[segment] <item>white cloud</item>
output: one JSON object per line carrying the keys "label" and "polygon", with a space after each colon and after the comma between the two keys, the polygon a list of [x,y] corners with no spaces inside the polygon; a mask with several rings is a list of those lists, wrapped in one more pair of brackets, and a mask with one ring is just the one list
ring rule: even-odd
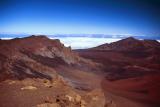
{"label": "white cloud", "polygon": [[8,37],[4,37],[0,39],[4,40],[8,40],[13,39]]}
{"label": "white cloud", "polygon": [[85,37],[58,37],[55,39],[60,39],[61,42],[66,46],[71,46],[73,50],[74,49],[81,49],[94,47],[105,43],[109,43],[114,42],[119,40],[121,39],[113,38],[99,38]]}

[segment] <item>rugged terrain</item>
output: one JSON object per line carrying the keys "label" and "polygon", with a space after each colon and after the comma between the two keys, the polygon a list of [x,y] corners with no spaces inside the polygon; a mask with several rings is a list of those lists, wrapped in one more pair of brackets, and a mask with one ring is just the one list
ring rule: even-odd
{"label": "rugged terrain", "polygon": [[105,44],[93,48],[80,50],[72,50],[71,47],[66,47],[57,39],[50,39],[45,36],[41,35],[36,36],[32,35],[33,36],[22,38],[17,38],[9,40],[0,40],[0,107],[159,107],[160,105],[160,57],[160,43],[154,40],[138,40],[131,37],[109,44]]}
{"label": "rugged terrain", "polygon": [[160,43],[155,40],[139,40],[132,37],[130,37],[125,39],[115,42],[109,44],[105,44],[89,49],[80,50],[76,50],[76,52],[78,52],[80,56],[85,58],[90,59],[95,62],[103,64],[103,68],[102,71],[104,71],[106,76],[104,80],[103,80],[101,84],[107,98],[109,95],[117,105],[117,107],[159,107],[160,105],[160,72]]}
{"label": "rugged terrain", "polygon": [[24,38],[17,38],[10,40],[0,40],[0,84],[0,107],[33,107],[31,106],[39,107],[98,107],[96,106],[103,107],[105,104],[105,100],[104,93],[102,92],[100,83],[102,78],[101,72],[99,68],[100,64],[91,61],[80,57],[74,52],[73,53],[70,47],[66,47],[58,40],[52,40],[44,36],[38,35],[40,36],[33,36],[28,37]]}

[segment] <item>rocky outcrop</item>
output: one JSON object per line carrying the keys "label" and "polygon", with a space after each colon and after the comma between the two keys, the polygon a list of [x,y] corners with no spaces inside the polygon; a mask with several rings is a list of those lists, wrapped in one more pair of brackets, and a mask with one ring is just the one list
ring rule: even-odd
{"label": "rocky outcrop", "polygon": [[[17,101],[10,101],[15,104],[13,105],[16,106],[20,106],[27,102],[27,106],[23,106],[26,107],[30,106],[35,107],[104,107],[105,105],[105,99],[103,91],[100,89],[93,89],[90,91],[83,91],[75,89],[66,82],[62,77],[58,76],[56,78],[51,81],[50,81],[47,79],[33,79],[29,78],[19,81],[21,80],[8,80],[1,82],[0,87],[1,88],[2,88],[1,85],[3,85],[3,89],[7,90],[9,91],[8,95],[11,93],[19,90],[19,94],[18,92],[16,96]],[[0,97],[0,98],[5,96],[7,94],[2,94]],[[29,98],[31,99],[35,99],[34,100],[30,100],[29,101],[28,96],[33,96]],[[8,105],[6,104],[6,107],[10,106]],[[10,87],[9,89],[4,89],[7,88]],[[1,89],[0,92],[2,91]],[[0,102],[1,104],[1,99]]]}
{"label": "rocky outcrop", "polygon": [[[58,39],[52,40],[42,35],[37,36],[33,36],[28,37],[24,38],[17,38],[10,40],[0,40],[0,93],[5,93],[0,95],[0,105],[7,107],[48,107],[104,107],[105,103],[105,98],[103,93],[101,90],[100,83],[101,79],[98,75],[99,70],[98,66],[102,66],[90,60],[79,57],[76,53],[72,51],[70,47],[65,47]],[[92,83],[91,80],[96,81],[95,83]],[[12,101],[10,101],[10,97],[12,97]],[[16,96],[12,94],[17,93]]]}
{"label": "rocky outcrop", "polygon": [[0,43],[0,71],[1,72],[0,77],[0,81],[4,80],[8,78],[14,78],[23,79],[27,77],[33,78],[46,78],[51,80],[51,79],[55,77],[56,73],[56,71],[60,71],[61,67],[59,66],[64,66],[68,68],[73,68],[72,66],[77,69],[81,69],[85,68],[86,69],[94,67],[95,65],[96,64],[91,61],[87,60],[80,57],[74,52],[72,52],[70,47],[65,47],[58,39],[54,39],[52,40],[42,35],[36,36],[32,35],[32,36],[24,38],[17,38],[10,40],[1,40]]}

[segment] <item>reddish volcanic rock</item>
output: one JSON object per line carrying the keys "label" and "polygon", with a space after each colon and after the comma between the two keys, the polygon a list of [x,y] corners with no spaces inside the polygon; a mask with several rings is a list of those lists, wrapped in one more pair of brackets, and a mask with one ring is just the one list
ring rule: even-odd
{"label": "reddish volcanic rock", "polygon": [[1,92],[0,99],[0,107],[34,107],[49,106],[72,107],[97,107],[97,105],[100,107],[104,107],[105,103],[105,98],[100,85],[102,78],[99,67],[101,65],[96,63],[78,56],[75,52],[72,51],[70,47],[65,47],[58,39],[52,40],[44,36],[31,36],[24,38],[18,38],[10,40],[0,40],[0,94]]}
{"label": "reddish volcanic rock", "polygon": [[155,40],[138,40],[134,38],[130,37],[130,38],[123,39],[119,41],[108,44],[104,44],[90,49],[76,50],[75,50],[80,56],[91,60],[102,64],[103,66],[102,70],[107,74],[105,74],[106,78],[102,81],[102,84],[101,84],[107,98],[110,96],[117,105],[117,107],[159,107],[160,105],[160,87],[160,78],[160,43]]}
{"label": "reddish volcanic rock", "polygon": [[123,39],[119,41],[108,44],[108,43],[92,48],[92,49],[101,50],[108,50],[123,51],[128,51],[126,50],[130,51],[134,51],[138,50],[136,51],[140,50],[138,51],[145,50],[151,48],[160,48],[160,43],[158,41],[154,40],[139,40],[132,37],[128,37],[130,38]]}
{"label": "reddish volcanic rock", "polygon": [[[52,40],[42,35],[37,36],[33,36],[28,37],[24,38],[17,38],[10,40],[0,40],[0,92],[3,93],[0,97],[0,104],[4,107],[11,107],[15,105],[20,106],[24,105],[24,107],[40,105],[40,106],[55,105],[65,106],[84,107],[104,107],[104,103],[108,107],[131,107],[159,107],[159,101],[160,95],[159,91],[160,73],[160,43],[154,40],[138,40],[131,37],[110,44],[106,44],[90,49],[78,50],[72,51],[70,47],[65,47],[58,39]],[[104,93],[105,95],[105,101],[104,98]]]}
{"label": "reddish volcanic rock", "polygon": [[[93,66],[93,69],[95,64],[90,61],[79,57],[76,53],[72,52],[70,47],[65,47],[58,39],[52,40],[42,35],[36,36],[32,36],[23,38],[17,38],[10,40],[0,40],[0,67],[0,72],[1,72],[0,76],[0,80],[4,80],[6,78],[17,78],[22,79],[28,77],[34,77],[45,78],[50,79],[54,77],[55,71],[61,71],[62,66],[67,67],[71,70],[72,70],[72,66],[76,66],[73,68],[78,69],[83,69],[83,70],[92,68],[88,66]],[[79,66],[84,66],[82,67]]]}

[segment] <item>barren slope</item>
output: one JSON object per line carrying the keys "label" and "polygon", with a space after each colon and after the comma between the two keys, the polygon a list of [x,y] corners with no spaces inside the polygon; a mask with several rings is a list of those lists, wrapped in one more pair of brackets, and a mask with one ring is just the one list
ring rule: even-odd
{"label": "barren slope", "polygon": [[[3,107],[33,107],[31,106],[42,107],[50,106],[57,107],[97,107],[97,105],[103,107],[105,103],[104,99],[104,95],[101,90],[100,83],[102,79],[100,73],[98,66],[100,65],[89,60],[79,57],[76,53],[72,51],[70,47],[66,47],[58,40],[52,40],[44,36],[33,36],[28,37],[24,38],[17,38],[10,40],[0,40],[0,94],[1,92],[0,101],[0,106]],[[94,83],[91,81],[95,81]]]}
{"label": "barren slope", "polygon": [[160,92],[157,90],[160,90],[159,77],[160,79],[160,43],[154,40],[138,40],[134,38],[130,37],[110,44],[104,44],[100,46],[94,48],[81,50],[75,50],[80,56],[102,64],[103,64],[103,69],[102,69],[106,74],[106,79],[103,80],[101,85],[105,92],[107,98],[110,95],[114,100],[118,107],[142,107],[140,106],[149,107],[159,107],[160,97]]}

